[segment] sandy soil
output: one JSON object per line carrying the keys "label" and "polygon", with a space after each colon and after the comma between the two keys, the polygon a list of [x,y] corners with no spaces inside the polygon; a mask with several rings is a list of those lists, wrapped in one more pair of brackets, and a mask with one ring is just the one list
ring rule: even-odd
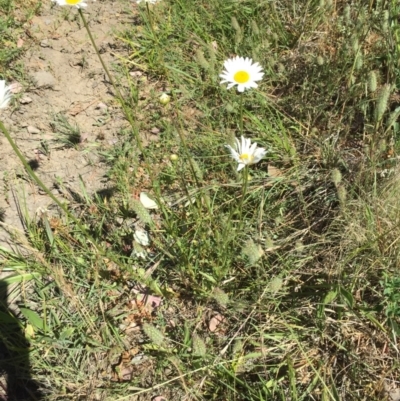
{"label": "sandy soil", "polygon": [[[82,194],[80,176],[89,195],[108,186],[105,175],[107,168],[101,161],[99,151],[113,146],[119,141],[118,132],[127,125],[120,111],[110,85],[107,81],[97,56],[92,47],[85,29],[75,9],[52,6],[49,1],[44,4],[40,15],[33,18],[28,30],[35,42],[22,60],[28,73],[27,82],[23,87],[12,107],[2,110],[1,118],[22,152],[45,184],[63,201],[70,200],[68,188]],[[51,206],[52,201],[31,181],[5,138],[0,135],[0,209],[6,210],[2,226],[7,230],[0,230],[0,246],[13,247],[8,231],[23,230],[21,215],[27,215],[31,218]],[[132,2],[120,0],[116,2],[110,0],[94,2],[90,0],[85,14],[102,55],[109,66],[116,62],[115,52],[123,52],[114,41],[112,31],[119,28],[129,18],[123,11]],[[82,134],[83,142],[71,148],[65,147],[58,139],[58,134],[51,123],[60,112],[72,125],[77,124]],[[61,183],[57,190],[54,183]],[[43,151],[47,147],[49,152]]]}

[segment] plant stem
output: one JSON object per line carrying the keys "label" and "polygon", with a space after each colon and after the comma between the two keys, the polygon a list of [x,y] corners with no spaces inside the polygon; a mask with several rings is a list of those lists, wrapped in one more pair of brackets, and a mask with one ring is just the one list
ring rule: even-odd
{"label": "plant stem", "polygon": [[242,173],[243,175],[243,181],[242,194],[239,206],[239,231],[241,231],[243,227],[243,223],[242,219],[243,211],[244,200],[247,193],[249,177],[249,167],[246,165]]}
{"label": "plant stem", "polygon": [[240,135],[244,135],[243,120],[243,94],[239,94],[239,116],[240,120],[239,121]]}
{"label": "plant stem", "polygon": [[153,22],[153,18],[151,14],[148,2],[146,2],[146,9],[149,21],[150,26],[153,36],[154,41],[158,42],[157,41],[154,28]]}
{"label": "plant stem", "polygon": [[123,102],[123,98],[121,93],[115,83],[109,71],[100,54],[96,44],[90,30],[81,8],[79,8],[78,11],[82,20],[86,30],[89,36],[90,40],[104,70],[110,83],[111,83],[117,93],[118,98]]}

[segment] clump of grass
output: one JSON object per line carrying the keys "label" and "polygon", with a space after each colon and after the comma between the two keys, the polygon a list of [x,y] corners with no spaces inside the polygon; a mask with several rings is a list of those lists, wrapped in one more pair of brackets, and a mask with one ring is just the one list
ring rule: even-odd
{"label": "clump of grass", "polygon": [[[171,397],[192,399],[279,400],[385,398],[385,387],[373,385],[386,380],[387,365],[395,378],[400,372],[396,363],[397,315],[397,274],[393,266],[398,266],[398,183],[396,177],[386,185],[378,178],[385,169],[395,172],[395,158],[389,158],[379,141],[391,142],[393,155],[397,151],[398,111],[390,94],[399,72],[393,55],[398,44],[386,35],[390,28],[396,39],[399,27],[381,26],[382,15],[395,13],[397,6],[380,2],[374,9],[360,1],[343,7],[331,1],[264,3],[250,1],[243,3],[211,1],[162,2],[141,8],[139,33],[125,32],[120,36],[132,50],[132,57],[121,59],[126,68],[141,66],[152,89],[137,99],[134,134],[160,127],[159,139],[137,150],[139,138],[126,135],[123,146],[106,155],[117,191],[110,199],[83,197],[79,205],[69,205],[81,224],[69,218],[43,216],[40,221],[29,224],[31,245],[38,251],[33,261],[3,254],[6,266],[18,261],[26,271],[46,271],[22,306],[44,322],[34,328],[32,370],[55,397],[95,399],[104,396],[118,400],[162,393]],[[250,55],[264,65],[265,77],[258,89],[238,95],[218,84],[223,61],[236,53]],[[242,133],[269,150],[265,159],[239,175],[224,146]],[[53,124],[66,143],[79,144],[80,131],[59,114]],[[145,258],[134,257],[139,229],[150,231]],[[137,198],[142,190],[155,192],[159,209],[147,210]],[[168,105],[159,104],[158,98],[167,88],[172,98]],[[144,89],[132,82],[132,94]],[[26,316],[22,324],[32,324]]]}
{"label": "clump of grass", "polygon": [[57,141],[61,143],[65,147],[69,148],[71,147],[75,147],[81,143],[82,139],[81,132],[79,126],[75,123],[70,123],[67,117],[61,113],[57,113],[53,118],[50,124],[57,137]]}

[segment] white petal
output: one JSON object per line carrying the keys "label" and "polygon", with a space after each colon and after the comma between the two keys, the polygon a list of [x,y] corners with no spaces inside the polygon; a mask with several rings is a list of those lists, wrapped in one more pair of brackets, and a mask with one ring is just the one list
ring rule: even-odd
{"label": "white petal", "polygon": [[140,201],[145,208],[148,209],[158,209],[158,207],[157,203],[148,196],[145,192],[141,192],[140,195]]}
{"label": "white petal", "polygon": [[150,244],[150,240],[148,235],[146,231],[142,230],[136,230],[134,234],[134,240],[138,243],[143,246],[147,246]]}

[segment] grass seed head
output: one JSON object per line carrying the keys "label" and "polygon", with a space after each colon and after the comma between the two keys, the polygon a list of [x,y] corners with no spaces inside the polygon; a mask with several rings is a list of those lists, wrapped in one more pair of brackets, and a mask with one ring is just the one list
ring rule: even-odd
{"label": "grass seed head", "polygon": [[203,179],[203,171],[197,162],[194,158],[191,158],[190,161],[192,167],[195,175],[198,180],[202,181]]}
{"label": "grass seed head", "polygon": [[358,37],[354,36],[352,39],[351,44],[352,49],[355,54],[358,51],[359,47],[359,41]]}
{"label": "grass seed head", "polygon": [[229,297],[224,291],[219,288],[215,288],[212,293],[212,297],[216,300],[219,305],[226,307],[229,302]]}
{"label": "grass seed head", "polygon": [[259,35],[260,33],[259,27],[258,26],[255,20],[251,20],[251,28],[253,32],[254,35]]}
{"label": "grass seed head", "polygon": [[388,10],[384,10],[382,14],[382,17],[381,21],[382,25],[382,29],[384,32],[388,31],[389,25],[389,12]]}
{"label": "grass seed head", "polygon": [[347,191],[344,185],[339,185],[337,188],[337,192],[339,201],[341,205],[342,206],[344,206],[346,204],[347,196]]}
{"label": "grass seed head", "polygon": [[342,176],[341,172],[337,169],[336,168],[332,170],[331,175],[332,180],[336,187],[342,180]]}
{"label": "grass seed head", "polygon": [[192,341],[193,350],[193,354],[197,356],[205,356],[206,354],[206,345],[203,339],[199,336],[197,334],[193,334]]}
{"label": "grass seed head", "polygon": [[135,212],[137,216],[143,223],[151,225],[153,222],[151,216],[147,210],[142,204],[141,202],[135,199],[131,199],[130,205],[131,209]]}
{"label": "grass seed head", "polygon": [[387,108],[391,90],[391,85],[389,84],[385,84],[382,89],[378,97],[376,106],[375,115],[375,122],[380,122]]}
{"label": "grass seed head", "polygon": [[154,344],[161,346],[165,341],[165,337],[164,337],[163,333],[154,326],[148,323],[144,323],[142,327],[144,332]]}
{"label": "grass seed head", "polygon": [[245,244],[242,250],[243,255],[247,257],[249,261],[250,264],[253,265],[263,256],[263,252],[261,246],[257,244],[251,239],[249,239]]}
{"label": "grass seed head", "polygon": [[362,68],[363,64],[363,57],[361,53],[359,52],[356,57],[355,64],[355,68],[356,70],[360,70]]}
{"label": "grass seed head", "polygon": [[198,48],[196,51],[196,60],[199,65],[206,70],[210,69],[210,65],[206,59],[203,51],[201,50],[203,49]]}
{"label": "grass seed head", "polygon": [[241,28],[236,18],[237,17],[232,16],[231,18],[231,22],[232,26],[235,30],[236,31],[240,31],[241,33]]}
{"label": "grass seed head", "polygon": [[375,71],[370,71],[370,73],[368,75],[368,90],[371,92],[375,92],[377,88],[377,77]]}

